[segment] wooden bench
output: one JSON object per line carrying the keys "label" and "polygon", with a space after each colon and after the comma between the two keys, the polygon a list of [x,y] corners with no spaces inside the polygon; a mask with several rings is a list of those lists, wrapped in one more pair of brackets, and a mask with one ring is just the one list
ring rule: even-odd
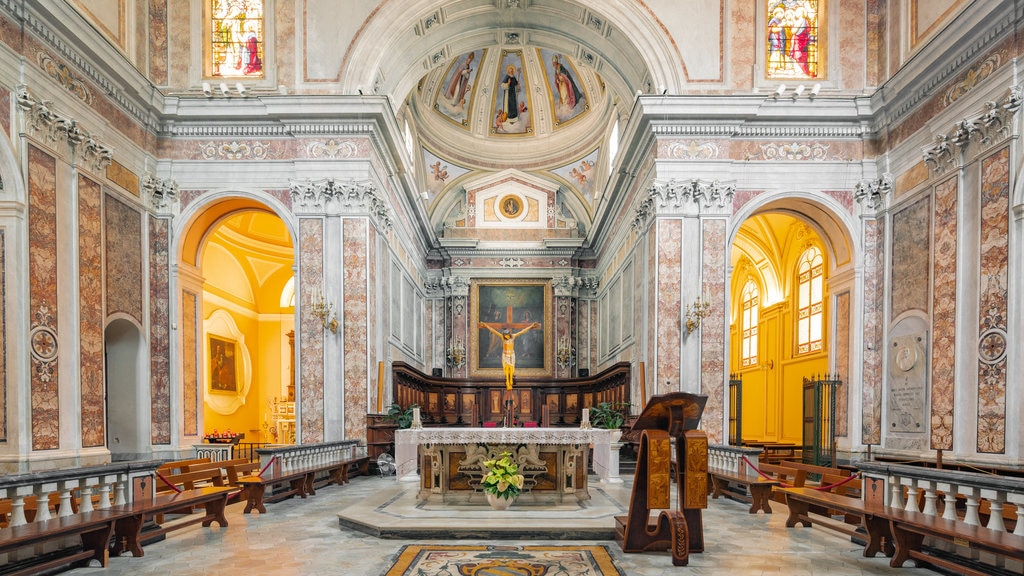
{"label": "wooden bench", "polygon": [[114,544],[111,548],[111,553],[118,555],[125,551],[130,551],[134,557],[142,557],[144,553],[141,545],[142,527],[146,520],[168,514],[175,514],[202,506],[205,512],[173,523],[159,526],[154,530],[146,530],[146,538],[150,539],[163,535],[170,531],[201,522],[205,528],[216,522],[222,527],[227,527],[228,523],[224,513],[228,498],[233,489],[225,486],[207,486],[203,487],[156,495],[151,498],[144,498],[112,509],[117,516],[114,525]]}
{"label": "wooden bench", "polygon": [[[362,467],[368,465],[368,455],[339,462],[335,462],[313,467],[309,467],[283,472],[275,472],[269,469],[260,474],[253,474],[237,478],[237,485],[243,487],[246,504],[243,513],[250,513],[253,509],[266,514],[265,503],[279,501],[297,495],[302,498],[316,493],[317,485],[335,484],[340,485],[349,483],[349,469],[354,466]],[[266,495],[267,489],[284,484],[289,485],[282,491]],[[326,474],[326,479],[318,481],[316,476]]]}
{"label": "wooden bench", "polygon": [[[837,511],[845,516],[858,518],[867,534],[867,540],[863,556],[874,557],[880,550],[888,556],[893,556],[892,535],[888,520],[884,514],[885,507],[866,503],[860,499],[815,489],[810,487],[779,488],[780,493],[784,495],[789,509],[789,515],[786,521],[786,527],[794,527],[799,524],[809,527],[814,523],[811,517],[812,510],[816,510],[819,515],[829,516],[832,511]],[[858,539],[864,537],[852,527],[846,528],[846,524],[826,524],[818,523]]]}
{"label": "wooden bench", "polygon": [[109,559],[108,545],[117,519],[121,513],[109,509],[81,513],[40,522],[33,522],[0,530],[0,554],[6,554],[30,546],[77,536],[81,539],[82,550],[43,562],[28,564],[23,568],[8,574],[21,575],[37,574],[44,571],[68,565],[72,567],[87,566],[93,560],[97,560],[101,566],[106,567]]}
{"label": "wooden bench", "polygon": [[188,466],[210,463],[212,458],[206,457],[203,458],[174,461],[165,462],[158,467],[156,471],[158,475],[172,475],[187,471]]}
{"label": "wooden bench", "polygon": [[895,544],[895,550],[890,561],[891,567],[900,567],[909,559],[934,565],[961,574],[972,576],[984,576],[992,572],[971,567],[952,558],[936,556],[923,547],[924,538],[929,537],[949,542],[957,546],[963,546],[1024,562],[1024,536],[968,524],[959,520],[951,520],[932,515],[885,506],[883,514],[889,525]]}
{"label": "wooden bench", "polygon": [[723,495],[737,500],[751,503],[749,514],[756,514],[759,510],[768,514],[772,513],[769,502],[772,489],[780,484],[779,480],[763,478],[751,470],[753,475],[741,474],[734,470],[728,470],[709,467],[708,472],[710,480],[709,484],[712,489],[712,498],[716,499]]}

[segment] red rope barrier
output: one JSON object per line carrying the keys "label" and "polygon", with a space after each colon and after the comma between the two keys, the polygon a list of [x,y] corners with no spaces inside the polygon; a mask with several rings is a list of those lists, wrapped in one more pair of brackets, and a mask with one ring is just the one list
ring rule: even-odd
{"label": "red rope barrier", "polygon": [[[835,488],[843,485],[858,477],[861,473],[857,472],[852,474],[848,477],[841,481],[827,486],[805,486],[814,490],[823,491],[829,491]],[[759,469],[745,456],[741,456],[741,459],[749,466],[758,473],[758,475],[767,480],[778,480],[770,476]],[[785,488],[794,487],[780,481],[779,485]]]}
{"label": "red rope barrier", "polygon": [[155,475],[166,484],[172,488],[176,493],[180,493],[183,491],[177,487],[174,483],[169,480],[158,471],[155,471]]}
{"label": "red rope barrier", "polygon": [[263,473],[268,469],[277,457],[275,454],[268,462],[260,471],[257,475],[257,476],[262,477]]}

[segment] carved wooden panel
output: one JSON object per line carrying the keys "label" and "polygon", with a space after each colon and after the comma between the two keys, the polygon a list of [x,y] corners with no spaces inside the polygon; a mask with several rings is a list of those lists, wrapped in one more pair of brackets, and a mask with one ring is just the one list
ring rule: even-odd
{"label": "carved wooden panel", "polygon": [[671,441],[667,434],[659,430],[657,435],[648,430],[648,449],[647,456],[649,473],[647,491],[649,509],[666,509],[671,508],[670,494],[671,496],[670,485]]}

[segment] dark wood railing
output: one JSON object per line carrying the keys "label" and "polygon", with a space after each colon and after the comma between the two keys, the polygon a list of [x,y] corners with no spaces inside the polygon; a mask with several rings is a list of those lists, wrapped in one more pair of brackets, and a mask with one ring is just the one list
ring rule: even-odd
{"label": "dark wood railing", "polygon": [[630,403],[631,368],[629,363],[619,363],[592,377],[557,379],[541,377],[517,377],[514,390],[506,391],[503,376],[467,379],[452,379],[429,376],[403,362],[394,362],[392,368],[393,373],[394,401],[404,409],[413,404],[419,405],[424,424],[455,426],[481,426],[492,422],[502,424],[507,414],[506,401],[512,399],[514,423],[522,425],[533,423],[549,426],[579,425],[582,410],[603,402]]}

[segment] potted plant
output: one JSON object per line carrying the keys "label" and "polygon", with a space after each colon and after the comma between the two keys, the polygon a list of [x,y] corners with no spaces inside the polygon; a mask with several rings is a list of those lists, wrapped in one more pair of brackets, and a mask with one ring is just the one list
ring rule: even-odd
{"label": "potted plant", "polygon": [[617,442],[621,434],[621,427],[625,422],[631,402],[600,402],[599,404],[590,408],[590,419],[593,426],[606,429],[612,432],[612,443]]}
{"label": "potted plant", "polygon": [[386,418],[389,420],[395,421],[399,429],[405,429],[410,428],[413,420],[414,413],[414,409],[419,408],[418,404],[412,404],[404,409],[397,403],[392,403],[389,407]]}
{"label": "potted plant", "polygon": [[492,508],[500,510],[506,509],[523,488],[524,482],[524,476],[518,473],[518,465],[512,458],[512,454],[508,452],[503,452],[497,458],[482,462],[486,473],[481,482],[482,487]]}

